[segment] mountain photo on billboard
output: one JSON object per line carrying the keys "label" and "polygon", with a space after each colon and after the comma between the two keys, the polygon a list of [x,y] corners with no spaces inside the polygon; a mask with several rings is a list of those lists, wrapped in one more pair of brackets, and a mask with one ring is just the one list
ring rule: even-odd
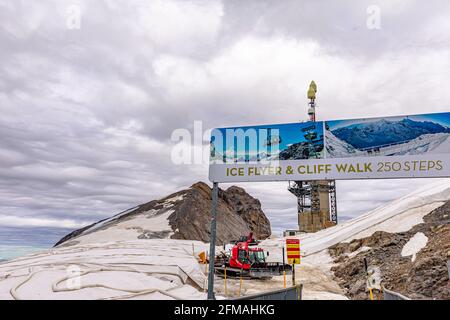
{"label": "mountain photo on billboard", "polygon": [[438,113],[434,114],[430,114],[364,119],[342,120],[329,121],[325,122],[326,158],[338,158],[372,156],[387,156],[433,154],[445,154],[450,152],[450,113]]}
{"label": "mountain photo on billboard", "polygon": [[305,122],[302,123],[276,124],[244,127],[228,128],[220,128],[212,130],[210,145],[210,163],[243,163],[265,161],[311,159],[324,158],[324,145],[323,122]]}

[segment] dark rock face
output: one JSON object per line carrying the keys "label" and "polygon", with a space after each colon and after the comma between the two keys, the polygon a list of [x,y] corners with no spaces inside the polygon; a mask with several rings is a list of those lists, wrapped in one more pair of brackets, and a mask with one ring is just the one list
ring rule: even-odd
{"label": "dark rock face", "polygon": [[259,200],[250,196],[244,189],[236,186],[233,186],[224,191],[219,192],[219,198],[223,199],[246,223],[251,231],[253,232],[256,238],[261,239],[268,238],[271,234],[270,222],[262,211],[261,208],[261,204]]}
{"label": "dark rock face", "polygon": [[[139,206],[125,214],[121,214],[102,225],[98,230],[104,230],[126,220],[131,220],[136,216],[141,215],[146,212],[151,211],[158,215],[172,211],[168,219],[172,232],[171,239],[201,240],[208,243],[210,239],[211,204],[212,190],[208,185],[202,182],[197,182],[188,189],[177,192],[159,200],[155,200]],[[271,232],[270,223],[261,208],[260,201],[247,194],[243,188],[233,186],[225,190],[219,189],[217,220],[217,244],[222,244],[246,235],[251,231],[257,239],[264,239],[270,236]],[[167,238],[170,232],[154,232],[143,229],[137,239]],[[75,231],[62,238],[55,246],[74,239],[93,226],[94,224]]]}
{"label": "dark rock face", "polygon": [[[217,220],[217,240],[219,244],[223,244],[247,234],[252,231],[257,239],[264,239],[270,236],[271,232],[270,223],[261,209],[260,201],[252,197],[241,188],[233,186],[225,190],[219,189]],[[193,185],[188,192],[188,196],[184,198],[180,206],[169,218],[170,224],[175,232],[171,239],[191,239],[209,242],[210,238],[210,224],[212,189],[204,183],[200,182]]]}
{"label": "dark rock face", "polygon": [[311,153],[320,153],[323,149],[323,139],[314,143],[313,146],[314,150],[310,150],[309,144],[306,142],[302,142],[293,144],[284,150],[280,152],[279,157],[280,160],[292,160],[305,159],[314,158],[315,154]]}
{"label": "dark rock face", "polygon": [[[339,283],[346,291],[348,296],[353,299],[369,299],[366,291],[364,259],[365,257],[370,265],[380,267],[383,284],[386,288],[400,293],[413,299],[450,299],[450,282],[447,269],[447,254],[450,249],[450,201],[424,217],[424,223],[414,226],[410,231],[399,233],[376,232],[371,236],[366,238],[354,240],[349,243],[340,243],[330,248],[329,252],[337,265],[331,268]],[[427,246],[418,252],[415,261],[411,261],[411,257],[401,257],[402,247],[418,232],[424,233],[428,239]],[[361,252],[352,258],[347,257],[349,253],[354,252],[363,246],[372,248],[370,250]]]}

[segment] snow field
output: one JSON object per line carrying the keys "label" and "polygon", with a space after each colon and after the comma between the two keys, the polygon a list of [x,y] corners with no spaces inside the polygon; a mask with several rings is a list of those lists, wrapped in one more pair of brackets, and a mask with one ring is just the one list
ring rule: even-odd
{"label": "snow field", "polygon": [[157,239],[149,239],[98,244],[80,245],[51,249],[38,254],[26,256],[0,265],[0,299],[52,299],[56,300],[73,299],[205,299],[204,286],[205,282],[205,275],[194,257],[193,248],[197,252],[205,250],[207,246],[200,242],[192,241]]}
{"label": "snow field", "polygon": [[410,261],[415,261],[417,253],[427,245],[428,239],[422,232],[418,232],[406,243],[402,249],[401,254],[403,257],[408,256],[412,256]]}

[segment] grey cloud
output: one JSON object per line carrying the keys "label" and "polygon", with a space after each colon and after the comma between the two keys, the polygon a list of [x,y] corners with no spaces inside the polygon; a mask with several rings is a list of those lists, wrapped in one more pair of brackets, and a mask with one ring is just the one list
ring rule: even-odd
{"label": "grey cloud", "polygon": [[[172,131],[178,127],[192,130],[193,120],[202,120],[204,128],[272,122],[292,122],[306,118],[305,88],[313,77],[319,84],[319,118],[345,118],[446,110],[450,92],[440,90],[448,84],[450,49],[448,27],[445,17],[448,1],[415,2],[411,1],[340,1],[124,1],[24,1],[0,0],[0,149],[0,224],[37,223],[32,217],[58,225],[58,221],[68,220],[73,226],[97,220],[133,206],[190,186],[194,181],[207,179],[207,164],[173,166],[170,159]],[[425,181],[403,181],[338,182],[339,209],[342,215],[354,216],[406,193]],[[241,184],[261,200],[276,232],[295,227],[297,217],[294,197],[286,190],[287,183]],[[382,30],[369,30],[365,27],[366,9],[369,4],[378,4],[382,11]],[[67,6],[79,3],[83,11],[80,30],[67,30],[65,18]]]}

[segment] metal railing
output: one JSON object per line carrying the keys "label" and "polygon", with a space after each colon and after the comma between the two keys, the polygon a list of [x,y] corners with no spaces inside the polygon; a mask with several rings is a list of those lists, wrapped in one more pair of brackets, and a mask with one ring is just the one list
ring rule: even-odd
{"label": "metal railing", "polygon": [[411,300],[411,299],[401,294],[387,289],[383,287],[383,299],[386,300]]}
{"label": "metal railing", "polygon": [[232,299],[230,300],[302,300],[302,294],[303,284],[298,285],[293,287],[267,292],[260,293],[241,297]]}
{"label": "metal railing", "polygon": [[407,143],[413,140],[414,139],[407,139],[409,140],[397,141],[393,142],[379,145],[368,147],[362,148],[358,148],[359,151],[366,151],[373,150],[377,149],[384,148],[401,144]]}

